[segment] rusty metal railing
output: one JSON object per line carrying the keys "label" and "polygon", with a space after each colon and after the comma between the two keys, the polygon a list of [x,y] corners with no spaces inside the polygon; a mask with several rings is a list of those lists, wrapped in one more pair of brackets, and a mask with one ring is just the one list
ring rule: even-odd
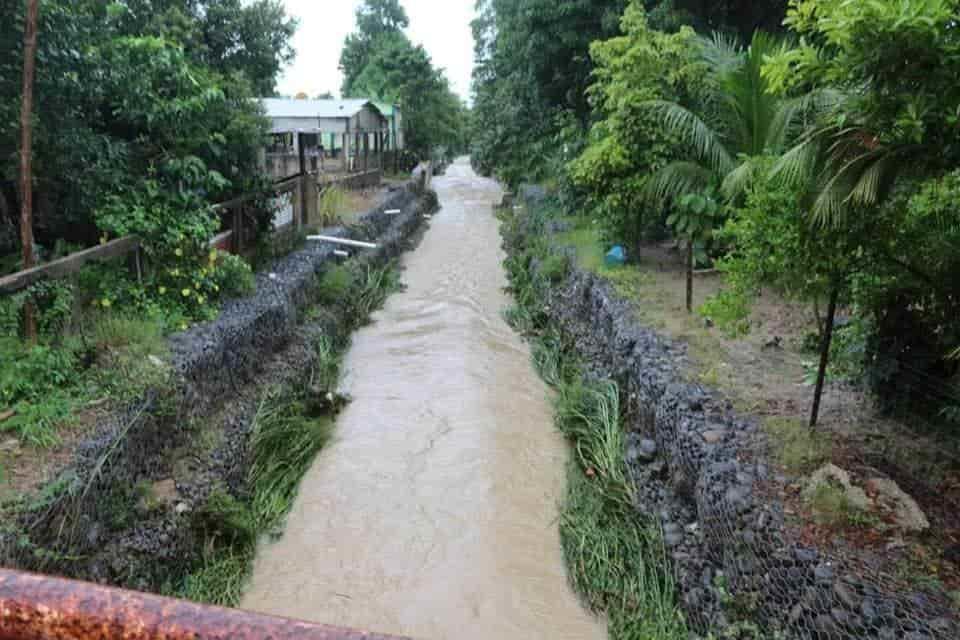
{"label": "rusty metal railing", "polygon": [[212,607],[156,596],[45,576],[0,569],[0,640],[295,640],[401,640],[398,638],[332,627],[234,610]]}

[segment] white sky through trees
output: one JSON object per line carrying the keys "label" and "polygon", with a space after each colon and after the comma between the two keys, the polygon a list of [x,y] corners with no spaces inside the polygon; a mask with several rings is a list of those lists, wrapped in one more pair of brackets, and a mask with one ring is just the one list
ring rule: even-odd
{"label": "white sky through trees", "polygon": [[[299,19],[300,25],[293,42],[298,57],[282,74],[277,88],[281,95],[295,95],[302,91],[313,97],[328,90],[338,97],[343,75],[338,70],[339,58],[344,39],[355,28],[354,12],[361,0],[283,0],[289,14]],[[435,67],[444,69],[454,91],[465,100],[469,98],[470,78],[473,65],[473,43],[470,23],[474,17],[475,0],[400,0],[410,19],[410,26],[406,33],[415,44],[422,44],[432,58]]]}

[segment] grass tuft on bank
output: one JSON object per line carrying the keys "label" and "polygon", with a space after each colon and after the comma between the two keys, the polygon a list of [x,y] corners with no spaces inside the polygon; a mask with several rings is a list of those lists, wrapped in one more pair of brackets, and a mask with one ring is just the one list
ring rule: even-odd
{"label": "grass tuft on bank", "polygon": [[633,505],[633,486],[626,469],[623,419],[619,387],[610,380],[587,380],[573,350],[561,334],[551,328],[544,310],[545,294],[560,265],[543,242],[524,246],[525,239],[539,237],[535,232],[520,232],[518,219],[512,211],[501,211],[502,229],[509,254],[505,263],[515,304],[503,314],[511,325],[530,339],[533,363],[543,379],[555,389],[555,424],[570,442],[574,454],[567,467],[567,490],[560,514],[560,535],[570,582],[585,604],[593,613],[607,617],[609,637],[613,640],[676,640],[688,638],[688,629],[676,601],[676,589],[658,524],[638,512]]}
{"label": "grass tuft on bank", "polygon": [[333,438],[336,414],[346,401],[336,393],[343,356],[349,344],[349,331],[369,322],[370,314],[384,303],[387,297],[400,288],[400,278],[394,262],[379,267],[349,263],[329,268],[318,280],[316,297],[320,305],[339,309],[347,324],[339,336],[321,335],[314,341],[310,374],[293,387],[266,389],[253,420],[249,445],[250,466],[243,493],[236,497],[224,490],[213,492],[200,515],[198,536],[202,541],[201,558],[193,570],[176,584],[170,584],[163,590],[170,595],[208,604],[234,607],[240,604],[245,587],[250,578],[258,544],[263,536],[281,536],[284,522],[296,498],[301,480],[319,453]]}

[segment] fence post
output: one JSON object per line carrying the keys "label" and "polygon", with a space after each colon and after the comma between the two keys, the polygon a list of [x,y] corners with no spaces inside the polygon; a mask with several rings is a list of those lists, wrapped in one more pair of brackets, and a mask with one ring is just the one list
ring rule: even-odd
{"label": "fence post", "polygon": [[242,234],[242,205],[239,206],[232,209],[232,221],[233,239],[232,237],[233,253],[236,255],[241,255],[243,249]]}

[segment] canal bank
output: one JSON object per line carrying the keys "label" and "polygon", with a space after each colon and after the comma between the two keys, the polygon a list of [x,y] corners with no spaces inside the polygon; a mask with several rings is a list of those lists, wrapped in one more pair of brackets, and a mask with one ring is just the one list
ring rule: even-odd
{"label": "canal bank", "polygon": [[604,626],[583,609],[567,583],[557,528],[558,506],[563,494],[567,447],[552,425],[549,391],[531,367],[529,349],[501,318],[508,303],[497,222],[490,209],[502,196],[495,182],[476,177],[462,160],[433,182],[441,207],[418,249],[403,260],[406,291],[391,297],[372,325],[357,333],[346,359],[342,390],[353,399],[337,419],[333,442],[323,451],[305,477],[281,540],[262,544],[243,606],[253,610],[424,638],[580,639],[604,637]]}
{"label": "canal bank", "polygon": [[[689,358],[687,344],[661,336],[638,317],[637,306],[658,304],[581,265],[567,234],[569,224],[541,187],[521,190],[522,205],[501,210],[512,292],[519,303],[509,314],[514,326],[532,340],[535,361],[546,379],[559,388],[558,424],[577,446],[582,474],[570,474],[583,485],[607,487],[591,509],[581,509],[576,495],[567,500],[575,515],[561,521],[567,558],[579,591],[598,609],[608,614],[612,638],[684,638],[687,626],[695,637],[748,639],[767,638],[917,638],[956,638],[958,621],[939,591],[874,569],[869,560],[806,540],[784,503],[786,477],[777,469],[757,420],[738,413],[728,398],[684,375]],[[651,577],[645,568],[652,564],[662,598],[647,599],[650,582],[637,586],[624,576],[623,552],[596,554],[614,528],[624,527],[613,541],[625,549],[632,519],[643,540],[631,571],[642,580]],[[669,597],[682,615],[682,625],[664,624],[651,632],[642,623],[663,613]],[[576,522],[596,522],[587,532]],[[587,542],[578,548],[570,532]]]}

